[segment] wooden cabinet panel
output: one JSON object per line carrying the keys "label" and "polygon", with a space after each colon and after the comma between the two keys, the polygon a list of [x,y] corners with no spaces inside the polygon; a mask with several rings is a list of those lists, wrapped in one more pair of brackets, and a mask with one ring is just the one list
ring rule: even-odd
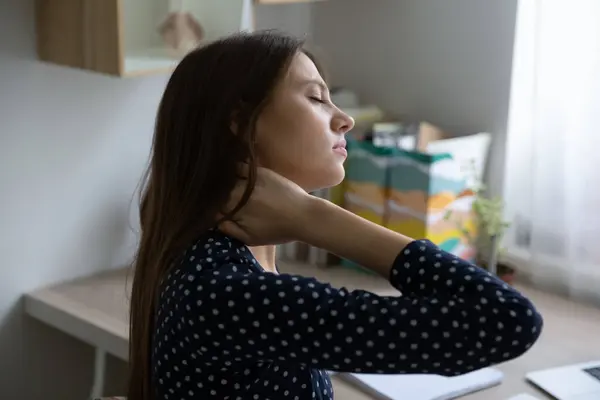
{"label": "wooden cabinet panel", "polygon": [[[164,0],[36,0],[36,28],[38,56],[40,60],[54,64],[118,76],[133,76],[162,73],[169,73],[185,53],[175,51],[167,45],[165,30],[160,28],[166,19],[174,13],[186,13],[202,28],[203,38],[199,45],[240,30],[244,0],[190,0],[186,1]],[[302,3],[325,0],[254,0],[254,4],[279,4]]]}
{"label": "wooden cabinet panel", "polygon": [[40,60],[61,65],[110,74],[120,75],[122,71],[122,55],[120,17],[120,0],[36,0],[36,27],[38,56]]}

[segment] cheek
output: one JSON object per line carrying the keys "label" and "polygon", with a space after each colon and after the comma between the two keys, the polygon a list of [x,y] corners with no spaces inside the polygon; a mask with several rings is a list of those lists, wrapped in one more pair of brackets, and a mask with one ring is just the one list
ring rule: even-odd
{"label": "cheek", "polygon": [[323,148],[327,139],[326,135],[327,123],[322,121],[310,107],[296,102],[282,102],[287,103],[287,107],[276,107],[271,109],[260,118],[257,123],[256,151],[262,165],[283,174],[290,168],[302,168],[303,164],[311,159],[319,149]]}
{"label": "cheek", "polygon": [[259,120],[257,126],[256,152],[260,166],[270,169],[293,181],[307,190],[336,185],[342,180],[344,171],[341,161],[331,150],[332,141],[328,132],[328,120],[325,115],[320,115],[314,109],[306,108],[297,108],[292,112],[280,112],[276,114],[271,114]]}
{"label": "cheek", "polygon": [[262,146],[257,145],[257,152],[259,159],[259,165],[271,169],[294,182],[307,191],[315,190],[338,185],[343,180],[344,172],[342,161],[338,156],[334,155],[328,147],[327,141],[317,137],[300,136],[299,131],[297,137],[287,136],[285,140],[274,140]]}
{"label": "cheek", "polygon": [[315,144],[315,139],[306,136],[305,132],[287,129],[283,129],[276,132],[263,132],[259,137],[256,144],[256,152],[260,165],[273,170],[289,178],[292,172],[299,172],[314,161],[315,152],[313,147]]}

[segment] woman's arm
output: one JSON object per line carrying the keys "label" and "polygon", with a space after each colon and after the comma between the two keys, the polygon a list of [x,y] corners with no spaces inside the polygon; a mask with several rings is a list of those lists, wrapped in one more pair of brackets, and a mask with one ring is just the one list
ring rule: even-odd
{"label": "woman's arm", "polygon": [[[225,315],[241,315],[249,306],[256,312],[245,316],[242,324],[235,320],[211,318],[210,322],[235,336],[236,349],[239,359],[247,357],[268,361],[284,360],[317,368],[351,372],[460,374],[520,356],[538,339],[543,323],[541,317],[529,300],[491,274],[440,249],[429,241],[417,241],[372,223],[324,200],[309,196],[296,185],[265,169],[248,203],[236,214],[237,222],[222,225],[228,233],[246,243],[255,245],[279,243],[283,240],[300,240],[361,264],[388,278],[402,293],[402,297],[382,297],[362,291],[339,290],[307,278],[262,274],[237,279],[231,274],[232,285],[218,289],[225,294],[212,307],[222,307],[223,302],[234,304],[235,309],[226,311]],[[231,198],[234,205],[244,185],[240,186]]]}
{"label": "woman's arm", "polygon": [[407,246],[413,239],[385,228],[354,214],[330,202],[320,198],[312,197],[305,207],[304,218],[298,228],[298,235],[301,241],[319,248],[325,249],[332,253],[355,262],[370,269],[386,278],[390,277],[390,271],[400,250]]}
{"label": "woman's arm", "polygon": [[219,279],[208,277],[192,279],[185,309],[189,326],[204,358],[212,359],[216,365],[222,362],[275,362],[282,361],[308,367],[346,372],[379,373],[433,373],[449,376],[461,374],[518,357],[536,341],[541,331],[542,319],[530,302],[514,290],[486,272],[444,252],[428,241],[413,241],[397,254],[390,270],[391,283],[405,294],[401,297],[386,297],[359,290],[337,289],[311,278],[253,272],[247,265],[226,263],[213,257],[209,260],[220,265],[215,272]]}

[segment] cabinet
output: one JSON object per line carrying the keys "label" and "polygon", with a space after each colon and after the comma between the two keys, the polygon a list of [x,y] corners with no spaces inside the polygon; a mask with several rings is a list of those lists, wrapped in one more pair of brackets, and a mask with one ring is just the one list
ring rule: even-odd
{"label": "cabinet", "polygon": [[312,2],[320,0],[180,0],[176,2],[167,0],[35,0],[37,50],[39,59],[45,62],[122,77],[164,73],[170,72],[186,52],[176,51],[166,45],[164,23],[172,11],[188,12],[201,27],[203,37],[201,43],[207,43],[218,38],[240,30],[244,12],[247,21],[251,21],[247,14],[253,10],[253,5],[260,4],[268,5]]}

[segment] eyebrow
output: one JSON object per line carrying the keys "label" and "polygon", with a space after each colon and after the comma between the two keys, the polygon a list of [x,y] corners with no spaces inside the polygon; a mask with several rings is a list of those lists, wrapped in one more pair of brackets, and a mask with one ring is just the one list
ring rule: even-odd
{"label": "eyebrow", "polygon": [[330,90],[329,89],[326,84],[325,84],[321,81],[317,79],[306,79],[301,82],[303,86],[312,85],[312,84],[317,85],[324,91],[328,92]]}

